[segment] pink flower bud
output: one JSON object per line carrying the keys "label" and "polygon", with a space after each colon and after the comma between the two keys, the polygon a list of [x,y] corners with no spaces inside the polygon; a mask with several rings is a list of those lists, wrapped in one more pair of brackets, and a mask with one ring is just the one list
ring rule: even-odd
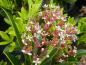
{"label": "pink flower bud", "polygon": [[48,30],[50,28],[51,24],[45,24],[44,27],[45,30]]}

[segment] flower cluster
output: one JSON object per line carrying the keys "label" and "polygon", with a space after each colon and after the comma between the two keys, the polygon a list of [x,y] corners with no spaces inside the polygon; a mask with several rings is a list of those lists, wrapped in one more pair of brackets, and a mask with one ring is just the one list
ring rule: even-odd
{"label": "flower cluster", "polygon": [[[75,42],[77,39],[76,34],[78,34],[78,32],[77,27],[68,22],[67,23],[67,18],[64,14],[63,16],[62,9],[58,6],[54,8],[47,7],[44,11],[39,12],[42,13],[39,16],[40,20],[39,18],[39,21],[36,21],[36,19],[30,20],[28,21],[30,21],[27,27],[26,26],[27,31],[22,35],[22,41],[24,45],[23,49],[22,50],[23,53],[30,55],[32,55],[34,60],[33,62],[35,63],[36,61],[36,65],[38,63],[40,63],[40,59],[44,57],[43,56],[49,57],[48,51],[47,51],[49,46],[55,47],[55,48],[59,46],[60,46],[60,50],[62,50],[63,52],[62,56],[58,57],[58,62],[64,60],[63,58],[62,60],[62,57],[75,56],[76,52],[77,52],[75,46],[73,49],[71,46],[72,42]],[[65,49],[69,49],[68,50],[64,52],[64,48]]]}
{"label": "flower cluster", "polygon": [[59,6],[55,7],[54,9],[48,10],[48,9],[42,12],[42,19],[44,19],[46,21],[55,22],[57,20],[61,19],[62,21],[66,21],[66,19],[63,15],[63,13]]}

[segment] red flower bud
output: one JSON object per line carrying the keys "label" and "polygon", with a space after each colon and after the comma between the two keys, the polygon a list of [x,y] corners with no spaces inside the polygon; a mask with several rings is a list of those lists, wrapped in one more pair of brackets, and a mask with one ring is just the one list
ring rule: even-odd
{"label": "red flower bud", "polygon": [[66,45],[63,43],[61,45],[62,48],[65,48]]}
{"label": "red flower bud", "polygon": [[73,50],[70,50],[68,53],[69,56],[73,56],[77,53]]}

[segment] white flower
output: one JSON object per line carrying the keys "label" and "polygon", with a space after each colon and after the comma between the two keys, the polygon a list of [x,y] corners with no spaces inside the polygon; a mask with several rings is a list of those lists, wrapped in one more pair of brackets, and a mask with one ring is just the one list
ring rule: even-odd
{"label": "white flower", "polygon": [[32,40],[32,36],[29,35],[25,38],[28,39],[30,42]]}
{"label": "white flower", "polygon": [[56,14],[53,14],[53,17],[56,17]]}
{"label": "white flower", "polygon": [[34,26],[36,31],[40,30],[41,27],[40,27],[39,23],[36,23]]}
{"label": "white flower", "polygon": [[70,37],[72,35],[66,34],[67,37]]}
{"label": "white flower", "polygon": [[38,30],[37,32],[39,35],[42,31],[42,28],[41,30]]}
{"label": "white flower", "polygon": [[42,48],[41,47],[41,51],[44,51],[46,49]]}
{"label": "white flower", "polygon": [[65,60],[60,59],[59,58],[59,62],[63,63],[62,62]]}
{"label": "white flower", "polygon": [[23,53],[25,53],[25,50],[22,50]]}
{"label": "white flower", "polygon": [[28,34],[25,33],[23,34],[22,34],[21,38],[27,37],[25,36]]}
{"label": "white flower", "polygon": [[23,44],[26,45],[27,45],[27,44],[23,38],[22,40]]}
{"label": "white flower", "polygon": [[30,53],[26,53],[31,56],[33,54],[29,52]]}
{"label": "white flower", "polygon": [[34,33],[34,37],[37,37],[37,35],[38,34]]}
{"label": "white flower", "polygon": [[67,42],[63,39],[61,42],[61,44],[65,44]]}
{"label": "white flower", "polygon": [[73,52],[76,53],[77,53],[77,50],[74,49]]}
{"label": "white flower", "polygon": [[48,24],[52,24],[49,22],[45,23]]}
{"label": "white flower", "polygon": [[38,57],[37,59],[32,62],[36,64],[34,65],[37,65],[41,63],[41,60],[40,62]]}
{"label": "white flower", "polygon": [[63,21],[67,21],[68,20],[64,17],[61,17],[62,22]]}
{"label": "white flower", "polygon": [[58,28],[56,29],[61,30],[61,27],[59,26],[56,27]]}
{"label": "white flower", "polygon": [[31,55],[33,54],[24,50],[21,51],[24,53],[30,55]]}
{"label": "white flower", "polygon": [[60,38],[61,42],[65,37],[65,34],[62,32],[60,32]]}

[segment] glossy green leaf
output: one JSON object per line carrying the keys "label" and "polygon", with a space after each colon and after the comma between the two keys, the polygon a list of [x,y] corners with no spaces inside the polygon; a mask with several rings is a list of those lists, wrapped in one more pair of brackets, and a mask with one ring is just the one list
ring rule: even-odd
{"label": "glossy green leaf", "polygon": [[[16,20],[16,24],[18,29],[20,33],[24,32],[26,29],[26,24],[24,24],[22,20],[19,18],[14,19]],[[23,15],[23,17],[24,17],[24,16]]]}
{"label": "glossy green leaf", "polygon": [[9,19],[5,18],[4,19],[4,20],[7,24],[12,25],[11,21]]}
{"label": "glossy green leaf", "polygon": [[2,41],[1,43],[0,41],[0,45],[5,45],[11,43],[8,41]]}
{"label": "glossy green leaf", "polygon": [[4,8],[3,10],[7,16],[8,18],[12,23],[12,25],[14,29],[18,42],[18,44],[20,47],[20,49],[23,45],[21,40],[21,36],[17,27],[14,19],[13,18],[12,14],[9,14]]}
{"label": "glossy green leaf", "polygon": [[86,16],[85,18],[81,18],[78,23],[78,29],[79,29],[81,33],[86,33]]}
{"label": "glossy green leaf", "polygon": [[28,12],[23,6],[21,9],[21,12],[18,12],[18,13],[22,19],[27,20],[28,20]]}
{"label": "glossy green leaf", "polygon": [[68,19],[68,23],[73,24],[71,25],[76,25],[76,20],[75,22],[74,17],[71,18],[70,16]]}
{"label": "glossy green leaf", "polygon": [[7,33],[11,36],[16,36],[15,32],[12,26],[8,28],[5,32]]}
{"label": "glossy green leaf", "polygon": [[28,17],[32,17],[33,19],[37,14],[38,16],[38,12],[40,9],[39,10],[40,6],[41,8],[42,0],[35,0],[33,4],[32,2],[30,5],[28,3],[29,7],[29,12]]}
{"label": "glossy green leaf", "polygon": [[14,51],[15,47],[16,47],[15,42],[11,42],[13,43],[10,43],[10,45],[6,46],[4,50],[6,52],[10,52]]}
{"label": "glossy green leaf", "polygon": [[5,40],[10,40],[9,36],[4,32],[2,31],[0,31],[0,36]]}

